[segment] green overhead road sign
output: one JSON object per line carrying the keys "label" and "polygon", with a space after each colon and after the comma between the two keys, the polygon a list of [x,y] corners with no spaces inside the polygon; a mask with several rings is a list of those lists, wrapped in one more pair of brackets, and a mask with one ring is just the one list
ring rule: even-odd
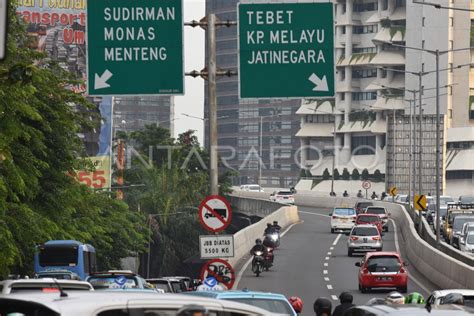
{"label": "green overhead road sign", "polygon": [[87,6],[88,88],[89,95],[176,95],[184,93],[183,41],[183,25],[182,0],[89,0]]}
{"label": "green overhead road sign", "polygon": [[334,39],[333,3],[240,3],[238,7],[239,33],[239,89],[241,98],[292,98],[315,97],[329,97],[334,96]]}

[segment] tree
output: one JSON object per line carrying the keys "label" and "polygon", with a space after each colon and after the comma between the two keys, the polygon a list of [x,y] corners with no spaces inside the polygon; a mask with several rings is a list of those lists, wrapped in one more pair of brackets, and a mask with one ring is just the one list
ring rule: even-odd
{"label": "tree", "polygon": [[334,170],[334,176],[333,174],[334,180],[338,180],[340,179],[340,175],[338,170],[336,167]]}
{"label": "tree", "polygon": [[376,169],[374,172],[373,177],[375,182],[381,182],[383,179],[383,177],[379,169]]}
{"label": "tree", "polygon": [[357,168],[354,168],[352,172],[352,179],[355,180],[359,180],[360,178],[360,174]]}
{"label": "tree", "polygon": [[342,178],[344,180],[349,180],[350,178],[350,174],[347,168],[345,168],[343,169]]}
{"label": "tree", "polygon": [[[47,60],[44,54],[28,48],[27,33],[16,12],[15,2],[11,1],[8,10],[9,23],[7,49],[7,57],[0,65],[0,150],[2,158],[0,162],[0,241],[2,248],[0,259],[0,277],[8,275],[12,270],[21,274],[31,274],[34,250],[34,245],[53,239],[74,239],[92,244],[97,247],[99,268],[119,267],[120,258],[128,256],[132,251],[143,248],[144,238],[138,227],[143,218],[130,212],[125,204],[114,200],[106,193],[94,192],[79,183],[70,175],[74,169],[92,168],[86,160],[79,158],[85,151],[77,133],[93,126],[89,118],[96,110],[86,99],[67,88],[79,82],[55,63]],[[71,104],[83,110],[77,112]]]}
{"label": "tree", "polygon": [[368,180],[369,178],[369,174],[368,169],[364,168],[366,169],[363,169],[361,176],[362,180]]}
{"label": "tree", "polygon": [[328,180],[332,177],[331,176],[329,172],[328,168],[326,168],[323,172],[322,176],[323,180]]}

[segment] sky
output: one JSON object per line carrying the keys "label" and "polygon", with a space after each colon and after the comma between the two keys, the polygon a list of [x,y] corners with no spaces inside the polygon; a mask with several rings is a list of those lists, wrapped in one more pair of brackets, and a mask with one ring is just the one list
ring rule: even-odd
{"label": "sky", "polygon": [[[182,115],[182,113],[198,117],[203,118],[204,114],[204,80],[198,76],[198,78],[186,77],[185,82],[185,95],[175,97],[175,118],[178,118],[175,122],[175,136],[190,129],[195,130],[201,144],[203,144],[204,130],[204,125],[202,120],[187,117]],[[189,72],[193,70],[201,71],[204,67],[205,49],[205,32],[201,27],[193,28],[185,25],[184,30],[185,60],[185,71]],[[205,0],[183,0],[184,10],[184,21],[189,22],[193,20],[199,20],[205,16]]]}

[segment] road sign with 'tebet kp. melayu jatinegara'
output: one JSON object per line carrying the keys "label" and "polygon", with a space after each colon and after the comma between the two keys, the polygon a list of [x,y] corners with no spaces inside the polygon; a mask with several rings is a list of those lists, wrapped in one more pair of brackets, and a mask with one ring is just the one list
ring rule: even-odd
{"label": "road sign with 'tebet kp. melayu jatinegara'", "polygon": [[88,91],[89,95],[179,95],[184,93],[183,38],[183,23],[182,0],[94,0],[87,3]]}
{"label": "road sign with 'tebet kp. melayu jatinegara'", "polygon": [[290,98],[313,97],[334,97],[334,36],[333,3],[297,3],[239,3],[238,8],[239,32],[239,89],[241,98]]}

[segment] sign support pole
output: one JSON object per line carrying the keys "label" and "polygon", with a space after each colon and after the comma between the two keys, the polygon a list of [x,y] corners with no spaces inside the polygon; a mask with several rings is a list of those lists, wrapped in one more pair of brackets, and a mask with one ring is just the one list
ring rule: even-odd
{"label": "sign support pole", "polygon": [[217,105],[216,82],[216,76],[217,68],[216,64],[217,60],[216,45],[216,18],[215,14],[209,14],[207,18],[207,36],[208,58],[208,91],[209,113],[209,140],[210,162],[210,195],[216,195],[219,193],[218,182],[218,161],[217,148],[218,144],[217,137]]}

